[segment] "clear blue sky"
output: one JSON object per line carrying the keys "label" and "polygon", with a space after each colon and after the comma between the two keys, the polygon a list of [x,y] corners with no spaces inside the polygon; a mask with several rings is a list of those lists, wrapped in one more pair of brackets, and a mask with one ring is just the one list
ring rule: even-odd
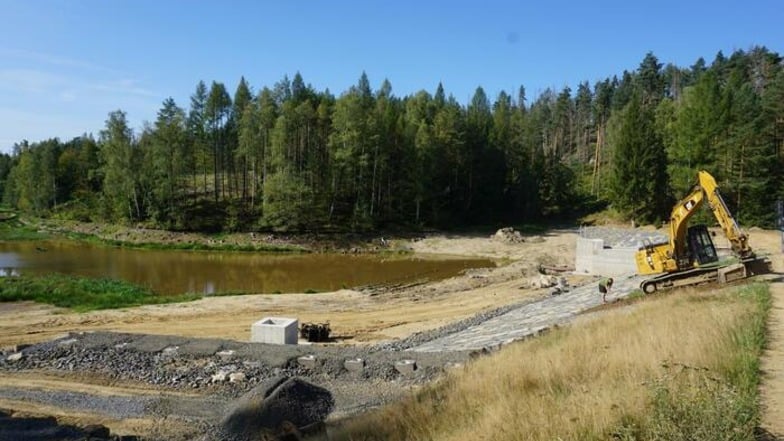
{"label": "clear blue sky", "polygon": [[690,67],[701,55],[710,63],[719,50],[727,54],[761,44],[778,53],[784,52],[784,4],[781,0],[621,1],[500,0],[397,1],[283,0],[279,1],[125,0],[0,0],[0,150],[9,151],[14,142],[59,137],[64,141],[88,131],[98,135],[110,110],[125,110],[134,129],[141,129],[143,121],[153,121],[162,101],[170,95],[185,109],[198,80],[224,82],[231,94],[243,74],[256,91],[298,71],[318,90],[329,88],[336,96],[355,83],[364,70],[375,89],[388,77],[396,95],[403,96],[424,89],[432,93],[439,82],[463,104],[480,84],[492,100],[502,89],[514,94],[524,84],[531,99],[547,88],[574,87],[583,80],[591,82],[636,68],[649,50],[662,62]]}

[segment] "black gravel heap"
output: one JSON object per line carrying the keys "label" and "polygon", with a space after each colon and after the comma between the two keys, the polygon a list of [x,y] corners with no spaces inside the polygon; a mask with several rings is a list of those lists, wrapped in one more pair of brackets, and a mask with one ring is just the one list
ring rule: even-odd
{"label": "black gravel heap", "polygon": [[0,410],[0,441],[49,441],[53,440],[68,441],[86,440],[97,441],[135,441],[139,438],[132,436],[121,436],[111,435],[110,430],[104,426],[96,425],[83,428],[67,425],[60,425],[54,417],[41,418],[25,417],[14,417],[9,413]]}

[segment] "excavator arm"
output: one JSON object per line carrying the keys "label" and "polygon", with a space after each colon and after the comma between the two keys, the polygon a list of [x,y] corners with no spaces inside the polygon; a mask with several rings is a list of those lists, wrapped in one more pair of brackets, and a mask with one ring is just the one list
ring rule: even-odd
{"label": "excavator arm", "polygon": [[[670,218],[669,248],[670,252],[668,257],[673,260],[682,259],[686,256],[688,220],[692,217],[703,203],[705,198],[705,193],[703,185],[698,184],[693,187],[688,196],[682,199],[673,207]],[[681,263],[676,262],[668,267],[679,268],[685,266]]]}
{"label": "excavator arm", "polygon": [[743,233],[734,217],[731,214],[719,192],[716,182],[712,175],[705,171],[698,172],[698,184],[703,190],[708,200],[709,205],[714,215],[730,243],[733,253],[743,259],[753,257],[754,253],[748,244],[748,239],[747,234]]}

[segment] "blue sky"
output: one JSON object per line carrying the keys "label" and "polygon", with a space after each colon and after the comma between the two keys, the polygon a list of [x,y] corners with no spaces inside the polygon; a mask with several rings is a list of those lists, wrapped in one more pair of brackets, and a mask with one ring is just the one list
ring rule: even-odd
{"label": "blue sky", "polygon": [[573,2],[556,0],[524,1],[408,1],[308,1],[96,0],[0,0],[3,24],[0,28],[0,150],[8,152],[16,141],[60,137],[64,141],[88,131],[98,135],[110,110],[125,110],[133,127],[139,131],[144,121],[154,121],[163,100],[170,96],[185,109],[198,80],[223,82],[232,94],[243,74],[256,91],[298,71],[318,90],[328,89],[337,95],[353,85],[364,70],[375,89],[388,77],[396,95],[403,96],[424,89],[432,93],[439,82],[462,103],[467,102],[480,84],[492,99],[503,89],[513,93],[523,84],[532,98],[547,88],[574,87],[584,79],[591,83],[636,68],[649,50],[663,62],[688,67],[702,55],[709,63],[720,49],[726,54],[758,44],[784,54],[784,5],[780,0],[714,1],[611,1]]}

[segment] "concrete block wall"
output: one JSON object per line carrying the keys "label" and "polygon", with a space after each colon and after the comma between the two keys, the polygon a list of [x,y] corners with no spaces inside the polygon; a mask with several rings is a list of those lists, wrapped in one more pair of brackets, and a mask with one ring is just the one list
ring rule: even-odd
{"label": "concrete block wall", "polygon": [[607,276],[618,276],[626,274],[636,273],[636,266],[634,257],[636,252],[636,248],[605,248],[603,239],[577,237],[576,250],[575,272],[585,274],[593,274]]}

